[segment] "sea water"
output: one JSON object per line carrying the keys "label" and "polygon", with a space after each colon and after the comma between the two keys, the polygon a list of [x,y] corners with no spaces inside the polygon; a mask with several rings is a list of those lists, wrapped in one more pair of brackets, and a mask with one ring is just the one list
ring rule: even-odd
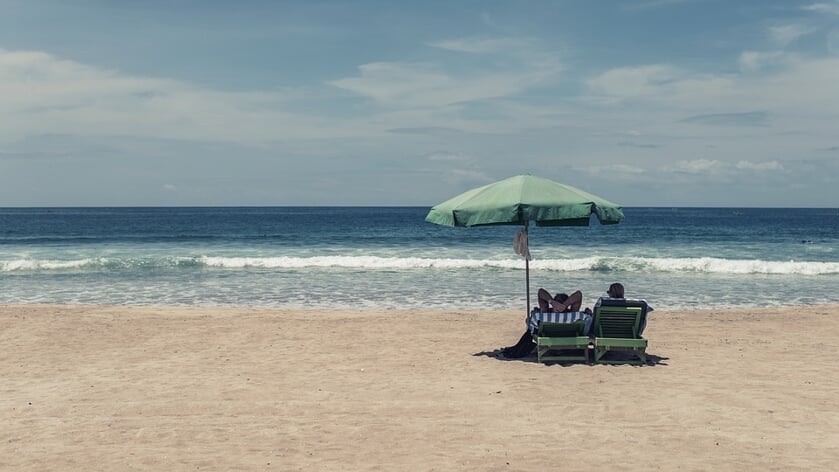
{"label": "sea water", "polygon": [[[287,307],[319,309],[397,308],[402,309],[524,309],[527,300],[525,260],[513,252],[512,242],[519,226],[448,228],[424,222],[428,207],[226,207],[216,208],[0,208],[0,303],[27,303]],[[656,308],[783,306],[839,303],[839,209],[708,208],[624,208],[626,219],[618,225],[601,226],[595,218],[589,227],[529,227],[531,304],[538,286],[557,291],[583,290],[586,305],[591,305],[613,281],[623,282],[630,297],[644,297]]]}

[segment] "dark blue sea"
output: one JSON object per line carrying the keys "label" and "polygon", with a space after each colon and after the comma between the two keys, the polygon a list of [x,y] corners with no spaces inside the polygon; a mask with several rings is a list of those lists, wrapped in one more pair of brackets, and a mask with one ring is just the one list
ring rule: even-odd
{"label": "dark blue sea", "polygon": [[[424,222],[428,208],[271,207],[217,208],[0,208],[0,303],[166,305],[343,308],[458,308],[525,309],[525,261],[512,250],[516,226],[449,228]],[[839,209],[693,208],[625,208],[626,219],[619,225],[602,226],[594,219],[589,227],[530,227],[530,267],[531,295],[541,285],[552,291],[582,290],[588,306],[615,280],[625,284],[628,295],[646,298],[657,308],[777,306],[839,303]]]}

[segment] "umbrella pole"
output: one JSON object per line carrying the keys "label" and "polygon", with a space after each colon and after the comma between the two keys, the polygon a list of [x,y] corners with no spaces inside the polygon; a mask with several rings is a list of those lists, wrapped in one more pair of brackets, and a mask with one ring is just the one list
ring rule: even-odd
{"label": "umbrella pole", "polygon": [[[530,291],[529,276],[529,259],[525,254],[526,270],[526,291],[527,309],[526,316],[529,316],[530,312],[530,300],[529,295]],[[529,238],[527,230],[527,222],[524,226],[525,235],[525,239],[527,243],[527,247],[529,247]]]}

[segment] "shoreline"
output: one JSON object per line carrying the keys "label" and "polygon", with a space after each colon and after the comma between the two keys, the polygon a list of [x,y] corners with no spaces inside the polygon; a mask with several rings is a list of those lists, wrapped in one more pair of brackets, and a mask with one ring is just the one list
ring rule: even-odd
{"label": "shoreline", "polygon": [[[474,305],[462,306],[452,305],[445,307],[434,306],[429,308],[397,307],[377,307],[341,308],[330,306],[319,307],[290,305],[203,305],[199,304],[181,305],[154,304],[72,303],[18,303],[0,302],[0,316],[7,310],[16,308],[23,309],[31,308],[48,309],[70,309],[113,310],[117,309],[138,310],[170,310],[177,311],[204,310],[209,312],[226,311],[243,311],[288,313],[293,312],[376,313],[389,313],[400,314],[412,312],[417,313],[440,314],[463,313],[473,314],[480,313],[505,313],[523,315],[526,310],[523,302],[521,308],[501,308],[475,309]],[[839,310],[839,303],[792,304],[786,305],[710,306],[701,308],[683,307],[672,307],[660,308],[651,302],[655,312],[675,314],[676,313],[748,312],[757,311],[773,314],[780,311],[791,312],[831,310]],[[592,305],[584,303],[583,307]]]}
{"label": "shoreline", "polygon": [[321,310],[284,308],[67,305],[0,305],[0,420],[6,426],[0,438],[0,470],[378,470],[536,470],[548,464],[555,468],[615,467],[631,470],[831,470],[839,453],[839,383],[828,355],[839,349],[839,305],[695,310],[657,310],[651,313],[645,334],[653,364],[641,367],[537,364],[535,358],[505,359],[492,356],[492,350],[515,343],[523,331],[523,310]]}

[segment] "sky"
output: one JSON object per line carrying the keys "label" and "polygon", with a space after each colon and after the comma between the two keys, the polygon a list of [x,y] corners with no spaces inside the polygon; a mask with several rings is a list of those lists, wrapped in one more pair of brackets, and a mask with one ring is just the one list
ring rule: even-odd
{"label": "sky", "polygon": [[578,187],[625,206],[839,207],[839,0],[696,0],[410,1],[0,0],[0,206],[433,205],[468,189],[518,174],[537,175]]}

